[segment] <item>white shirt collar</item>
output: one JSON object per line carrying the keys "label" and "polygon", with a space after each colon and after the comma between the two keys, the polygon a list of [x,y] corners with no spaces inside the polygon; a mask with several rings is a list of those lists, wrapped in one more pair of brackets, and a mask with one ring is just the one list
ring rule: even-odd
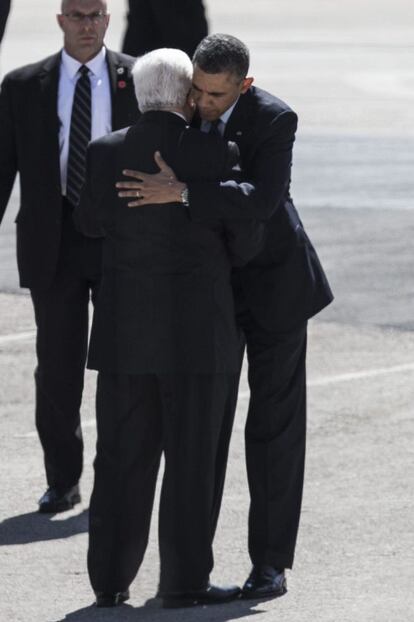
{"label": "white shirt collar", "polygon": [[[103,45],[97,55],[85,64],[95,77],[101,77],[106,68],[106,49]],[[62,53],[62,63],[70,79],[73,80],[82,64],[77,60],[72,57],[63,48]]]}

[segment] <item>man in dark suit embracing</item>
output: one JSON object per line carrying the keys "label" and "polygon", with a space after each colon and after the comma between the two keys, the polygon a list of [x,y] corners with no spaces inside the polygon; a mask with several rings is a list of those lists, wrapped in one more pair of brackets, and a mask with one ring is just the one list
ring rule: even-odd
{"label": "man in dark suit embracing", "polygon": [[[201,224],[214,217],[226,220],[257,218],[266,222],[265,242],[259,254],[245,266],[233,271],[233,284],[238,324],[245,336],[248,362],[248,376],[251,394],[245,432],[247,471],[251,501],[249,519],[249,551],[253,567],[241,593],[244,598],[273,598],[286,593],[285,568],[292,568],[300,515],[304,474],[306,423],[306,355],[307,321],[332,301],[332,293],[315,250],[305,231],[290,195],[290,178],[297,117],[287,104],[271,94],[253,85],[253,78],[248,78],[249,50],[240,40],[224,33],[207,36],[194,53],[193,97],[197,105],[202,131],[214,129],[226,139],[237,142],[241,156],[241,178],[223,182],[191,181],[187,183],[157,156],[161,172],[155,175],[142,175],[141,171],[127,171],[139,181],[119,182],[120,196],[128,197],[130,206],[141,206],[173,201],[186,194],[189,216],[193,223]],[[224,478],[228,442],[237,398],[236,394],[224,427],[221,482]]]}
{"label": "man in dark suit embracing", "polygon": [[83,181],[85,152],[88,141],[130,124],[137,118],[138,112],[130,75],[133,58],[107,50],[102,44],[109,21],[106,2],[102,0],[63,0],[58,23],[64,34],[64,47],[62,51],[37,63],[14,70],[4,78],[0,96],[0,220],[7,206],[16,175],[20,173],[21,204],[17,217],[17,251],[20,286],[30,288],[37,326],[36,424],[43,449],[48,489],[39,502],[40,512],[57,512],[69,509],[80,500],[78,483],[81,475],[83,448],[80,420],[80,412],[88,334],[88,306],[90,293],[94,299],[99,283],[100,269],[100,241],[87,239],[74,230],[71,215]]}
{"label": "man in dark suit embracing", "polygon": [[102,281],[95,308],[87,367],[98,370],[97,405],[98,436],[94,486],[90,506],[88,569],[98,606],[113,606],[128,598],[128,589],[141,564],[146,547],[160,456],[164,453],[165,467],[160,504],[159,537],[161,568],[159,592],[165,608],[225,602],[237,597],[239,588],[219,588],[208,583],[213,564],[212,544],[221,495],[216,486],[218,468],[221,472],[221,440],[224,417],[237,385],[239,349],[230,279],[231,265],[241,265],[255,255],[261,243],[262,226],[249,219],[224,223],[214,218],[200,225],[190,221],[183,202],[132,210],[117,196],[115,182],[126,168],[138,168],[149,173],[157,171],[152,153],[161,149],[184,180],[209,182],[229,177],[239,149],[216,136],[209,136],[187,126],[190,111],[187,99],[191,87],[192,63],[181,50],[159,49],[140,58],[132,71],[141,115],[136,125],[104,137],[89,146],[86,182],[75,218],[82,232],[93,237],[104,235]]}

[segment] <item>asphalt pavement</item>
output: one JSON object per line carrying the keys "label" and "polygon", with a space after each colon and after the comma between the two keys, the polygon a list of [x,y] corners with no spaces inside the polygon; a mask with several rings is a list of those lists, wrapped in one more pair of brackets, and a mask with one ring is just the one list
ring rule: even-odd
{"label": "asphalt pavement", "polygon": [[[19,289],[15,261],[13,222],[20,198],[17,185],[0,232],[0,570],[0,620],[9,622],[182,621],[229,622],[243,618],[266,622],[405,622],[414,618],[414,276],[413,272],[414,196],[414,7],[412,0],[372,1],[283,0],[229,1],[207,0],[212,31],[233,33],[250,45],[255,82],[286,100],[299,114],[300,124],[294,153],[293,194],[306,228],[316,246],[335,292],[335,302],[310,323],[308,379],[309,401],[307,465],[303,510],[294,569],[288,573],[288,595],[268,603],[238,602],[223,606],[170,612],[161,610],[154,596],[157,587],[158,567],[156,511],[145,561],[131,589],[131,601],[115,610],[96,610],[86,571],[87,517],[96,433],[94,419],[95,374],[87,373],[82,412],[86,450],[81,505],[71,512],[50,517],[36,514],[37,500],[45,487],[41,452],[34,425],[34,320],[28,293]],[[243,373],[223,506],[215,544],[216,563],[212,579],[219,583],[243,582],[250,568],[246,545],[248,498],[244,463],[243,426],[249,397],[246,377]],[[62,42],[50,1],[15,0],[0,55],[0,74],[53,53]],[[112,1],[109,46],[118,49],[123,25],[124,3]]]}

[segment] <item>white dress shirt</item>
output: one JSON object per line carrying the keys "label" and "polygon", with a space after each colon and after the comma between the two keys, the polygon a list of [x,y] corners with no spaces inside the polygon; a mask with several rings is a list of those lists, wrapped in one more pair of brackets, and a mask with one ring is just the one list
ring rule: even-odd
{"label": "white dress shirt", "polygon": [[[82,64],[62,50],[58,94],[58,115],[60,123],[59,136],[61,183],[62,195],[66,195],[67,163],[68,159],[70,127],[72,109],[75,87],[79,76],[78,71]],[[103,46],[99,53],[86,64],[90,72],[91,90],[91,140],[96,139],[112,131],[112,111],[110,85],[106,59],[106,50]]]}

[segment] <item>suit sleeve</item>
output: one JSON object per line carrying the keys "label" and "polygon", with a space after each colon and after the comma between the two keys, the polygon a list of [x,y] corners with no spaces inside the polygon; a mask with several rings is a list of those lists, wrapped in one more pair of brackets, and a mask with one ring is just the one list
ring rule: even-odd
{"label": "suit sleeve", "polygon": [[85,182],[82,189],[79,204],[74,210],[73,217],[75,227],[85,236],[96,238],[104,237],[105,233],[103,222],[103,216],[102,201],[104,192],[103,189],[105,177],[104,174],[99,175],[100,168],[98,155],[95,147],[92,142],[88,147],[87,152],[87,159],[85,177]]}
{"label": "suit sleeve", "polygon": [[18,164],[14,125],[11,101],[10,82],[6,77],[1,87],[0,96],[0,222],[1,222],[9,200],[17,172]]}
{"label": "suit sleeve", "polygon": [[244,178],[240,181],[234,179],[217,183],[197,182],[188,183],[189,193],[189,213],[192,220],[196,222],[201,222],[207,218],[216,218],[229,220],[236,219],[250,219],[254,218],[265,221],[269,220],[289,190],[293,146],[297,124],[297,117],[295,113],[290,111],[284,111],[263,128],[260,135],[255,137],[252,146],[253,153],[248,154],[249,161],[247,167],[248,178]]}
{"label": "suit sleeve", "polygon": [[[259,252],[262,246],[264,237],[264,225],[259,219],[249,218],[221,219],[224,233],[225,240],[229,255],[230,261],[233,266],[241,266],[247,263]],[[237,173],[240,169],[239,164],[239,150],[235,143],[229,142],[227,146],[226,160],[221,178],[225,179],[231,174]]]}

